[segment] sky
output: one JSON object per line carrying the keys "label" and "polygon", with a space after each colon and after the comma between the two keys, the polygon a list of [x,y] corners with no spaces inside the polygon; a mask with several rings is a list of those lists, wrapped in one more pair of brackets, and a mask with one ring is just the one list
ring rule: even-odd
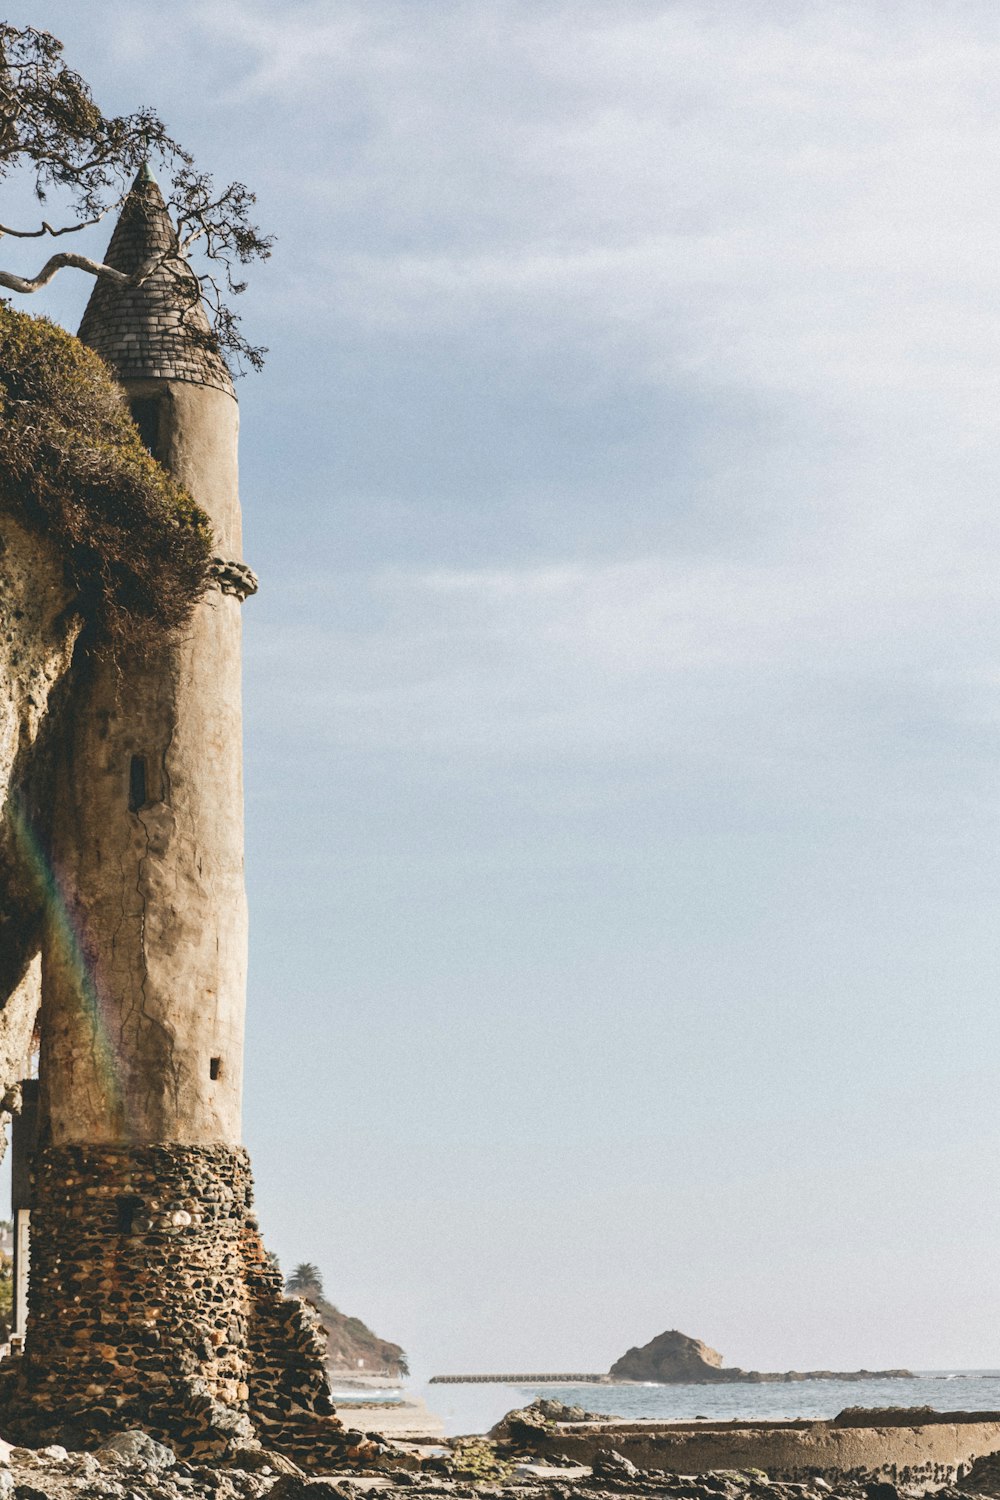
{"label": "sky", "polygon": [[[207,170],[250,183],[276,250],[241,300],[248,335],[271,348],[264,372],[239,383],[246,554],[262,589],[245,607],[247,850],[251,951],[245,1123],[265,1237],[284,1263],[318,1262],[332,1300],[406,1347],[415,1370],[604,1369],[628,1347],[677,1326],[749,1368],[1000,1367],[1000,1007],[1000,504],[1000,14],[986,0],[712,0],[288,0],[280,7],[250,0],[37,0],[6,15],[53,31],[108,111],[152,104]],[[76,327],[90,284],[66,273],[29,306]],[[38,245],[5,242],[6,268],[36,270]]]}

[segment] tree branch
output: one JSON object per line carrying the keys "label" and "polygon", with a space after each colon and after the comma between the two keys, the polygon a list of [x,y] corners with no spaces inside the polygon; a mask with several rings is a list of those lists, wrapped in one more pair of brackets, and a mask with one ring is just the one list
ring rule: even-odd
{"label": "tree branch", "polygon": [[[62,61],[62,44],[45,31],[0,20],[0,183],[20,168],[29,174],[38,203],[44,204],[50,191],[68,195],[77,224],[67,223],[67,213],[53,214],[63,222],[57,226],[40,215],[41,228],[17,229],[0,222],[0,238],[31,239],[69,235],[92,227],[127,197],[129,183],[143,165],[155,160],[170,174],[167,207],[177,226],[171,254],[162,252],[130,276],[83,255],[56,254],[33,277],[0,270],[0,292],[31,294],[48,285],[61,269],[71,267],[124,288],[140,286],[158,266],[174,281],[177,310],[193,338],[204,341],[241,369],[242,360],[259,369],[264,351],[249,344],[227,299],[243,292],[245,283],[234,275],[235,267],[267,259],[273,242],[250,218],[255,196],[239,181],[217,190],[210,176],[197,170],[190,154],[169,135],[161,119],[148,106],[126,115],[104,115],[85,80]],[[212,331],[195,328],[194,312],[203,292]],[[193,269],[184,258],[187,250],[197,250],[199,265]],[[202,259],[215,274],[201,271]]]}
{"label": "tree branch", "polygon": [[31,294],[43,288],[51,282],[61,269],[69,267],[84,271],[94,276],[108,279],[122,286],[135,287],[141,285],[152,273],[160,262],[160,257],[156,257],[143,263],[136,272],[129,275],[98,261],[69,252],[52,255],[35,278],[25,278],[0,270],[0,286],[22,294]]}
{"label": "tree branch", "polygon": [[7,236],[18,238],[36,238],[44,236],[59,237],[66,234],[78,232],[99,224],[111,209],[119,206],[123,200],[119,199],[93,218],[59,228],[53,228],[47,221],[43,221],[39,229],[27,231],[0,224],[0,237]]}

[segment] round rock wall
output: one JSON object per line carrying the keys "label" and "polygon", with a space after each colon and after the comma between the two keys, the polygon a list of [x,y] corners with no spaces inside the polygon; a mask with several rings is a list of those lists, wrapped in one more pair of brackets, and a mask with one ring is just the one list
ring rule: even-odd
{"label": "round rock wall", "polygon": [[128,1148],[73,1145],[42,1149],[35,1158],[29,1314],[24,1356],[0,1369],[0,1416],[5,1434],[30,1444],[58,1441],[74,1447],[95,1445],[110,1433],[138,1425],[187,1456],[218,1455],[258,1440],[310,1467],[365,1455],[361,1434],[346,1435],[330,1404],[323,1337],[317,1335],[317,1317],[305,1303],[283,1297],[281,1275],[264,1253],[252,1210],[252,1182],[248,1156],[241,1147],[173,1145]]}

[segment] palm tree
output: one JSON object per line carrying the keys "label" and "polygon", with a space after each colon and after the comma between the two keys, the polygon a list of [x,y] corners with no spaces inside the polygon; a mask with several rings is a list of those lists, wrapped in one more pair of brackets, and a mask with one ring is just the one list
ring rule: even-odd
{"label": "palm tree", "polygon": [[323,1297],[323,1287],[322,1274],[318,1266],[312,1263],[299,1263],[286,1280],[286,1290],[291,1293],[304,1296],[312,1296],[315,1300]]}

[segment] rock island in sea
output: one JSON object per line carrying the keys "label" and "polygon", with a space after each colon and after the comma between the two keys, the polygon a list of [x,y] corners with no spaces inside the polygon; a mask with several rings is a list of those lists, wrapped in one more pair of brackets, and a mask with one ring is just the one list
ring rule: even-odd
{"label": "rock island in sea", "polygon": [[610,1369],[609,1378],[615,1381],[651,1381],[659,1383],[775,1383],[826,1379],[839,1381],[909,1378],[912,1372],[905,1369],[891,1369],[872,1371],[861,1369],[849,1372],[826,1370],[767,1372],[724,1366],[722,1355],[702,1342],[675,1330],[668,1330],[658,1335],[643,1346],[630,1348]]}

